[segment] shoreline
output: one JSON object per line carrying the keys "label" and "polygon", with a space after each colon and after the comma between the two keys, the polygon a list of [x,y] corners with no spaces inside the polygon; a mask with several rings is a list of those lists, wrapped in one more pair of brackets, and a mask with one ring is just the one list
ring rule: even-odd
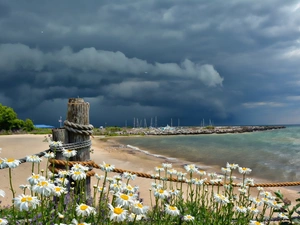
{"label": "shoreline", "polygon": [[[136,172],[140,172],[148,174],[155,174],[155,167],[160,165],[164,162],[168,162],[172,163],[174,169],[185,172],[183,165],[190,163],[182,160],[170,161],[163,157],[156,157],[127,147],[122,144],[118,143],[118,138],[108,138],[99,136],[95,136],[92,140],[92,145],[93,153],[91,153],[90,158],[98,164],[107,163],[114,165],[117,168]],[[47,142],[43,142],[45,135],[10,135],[6,136],[0,136],[0,148],[2,148],[1,158],[14,158],[19,159],[48,149],[49,147]],[[23,192],[18,187],[22,184],[26,184],[27,179],[31,173],[31,163],[23,163],[17,168],[13,170],[13,179],[14,189],[17,191],[16,196]],[[143,199],[145,204],[149,206],[149,188],[151,188],[151,184],[155,180],[138,177],[136,179],[130,182],[132,186],[139,185],[140,194]],[[0,206],[4,206],[11,203],[12,196],[9,185],[8,169],[2,169],[0,172],[3,181],[8,181],[0,183],[0,189],[4,190],[6,194],[5,198],[0,198],[1,203]],[[298,191],[285,187],[265,188],[265,190],[274,192],[280,189],[284,196],[289,199],[294,203],[295,199],[298,198],[297,193]],[[214,165],[203,165],[199,164],[200,169],[210,172],[215,172],[221,175],[221,168]],[[42,159],[41,168],[45,168],[46,164],[46,159]],[[262,180],[255,179],[255,183],[266,183]],[[94,169],[96,173],[102,174],[102,170]],[[93,177],[91,185],[95,184],[96,180]],[[109,175],[112,176],[119,174],[117,173],[113,173]]]}

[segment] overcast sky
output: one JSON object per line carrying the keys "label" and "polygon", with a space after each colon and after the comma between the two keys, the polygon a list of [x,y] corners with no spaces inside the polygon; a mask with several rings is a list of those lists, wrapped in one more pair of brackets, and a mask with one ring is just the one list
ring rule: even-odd
{"label": "overcast sky", "polygon": [[28,1],[0,0],[0,103],[14,108],[21,119],[30,118],[37,124],[59,125],[58,120],[61,115],[65,120],[68,98],[79,97],[90,103],[90,121],[94,126],[106,125],[117,125],[121,126],[133,124],[133,118],[146,119],[149,126],[151,118],[157,117],[158,125],[164,126],[172,121],[175,126],[180,119],[180,125],[200,125],[204,118],[206,125],[210,119],[215,125],[256,124],[287,124],[300,123],[300,5],[299,1],[265,0],[189,0],[169,0],[75,1],[48,1],[34,0]]}

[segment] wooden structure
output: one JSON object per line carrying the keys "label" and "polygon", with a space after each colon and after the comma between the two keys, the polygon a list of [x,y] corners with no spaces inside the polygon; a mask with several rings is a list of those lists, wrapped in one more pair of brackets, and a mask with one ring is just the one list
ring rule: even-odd
{"label": "wooden structure", "polygon": [[[53,137],[53,141],[60,141],[64,144],[73,143],[79,143],[86,142],[90,140],[90,135],[85,132],[80,132],[80,127],[85,131],[88,129],[85,127],[93,127],[89,123],[89,110],[90,106],[88,102],[84,102],[83,98],[69,98],[68,104],[67,115],[64,128],[54,129],[52,131]],[[70,161],[90,161],[90,144],[89,146],[83,147],[76,149],[77,153],[76,156],[70,158]],[[87,197],[90,197],[91,192],[90,181],[90,177],[86,177],[86,185],[85,190],[86,188]],[[56,159],[62,160],[66,160],[62,153],[58,151],[56,154]],[[70,123],[75,125],[78,129],[73,129],[65,126]]]}

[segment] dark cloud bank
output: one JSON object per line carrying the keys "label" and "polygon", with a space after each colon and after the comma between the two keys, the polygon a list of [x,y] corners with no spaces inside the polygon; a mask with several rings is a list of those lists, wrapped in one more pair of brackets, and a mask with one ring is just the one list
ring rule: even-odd
{"label": "dark cloud bank", "polygon": [[0,103],[13,107],[21,118],[32,118],[35,123],[45,123],[57,126],[59,116],[65,117],[68,98],[80,97],[91,103],[91,121],[95,126],[104,125],[132,125],[134,117],[143,120],[157,117],[159,125],[170,124],[172,117],[173,125],[177,125],[178,118],[181,125],[199,125],[203,119],[212,121],[216,124],[277,124],[300,123],[299,113],[300,57],[300,5],[295,1],[212,1],[155,1],[100,1],[65,1],[39,2],[0,1]]}

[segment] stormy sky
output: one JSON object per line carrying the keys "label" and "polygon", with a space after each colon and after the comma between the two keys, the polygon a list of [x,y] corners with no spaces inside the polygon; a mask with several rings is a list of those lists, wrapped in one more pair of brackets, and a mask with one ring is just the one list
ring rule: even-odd
{"label": "stormy sky", "polygon": [[0,103],[14,108],[20,119],[30,118],[37,124],[46,124],[59,126],[58,120],[61,115],[65,120],[68,98],[79,97],[90,103],[90,122],[95,126],[105,125],[115,126],[133,125],[133,118],[146,119],[149,127],[151,118],[157,117],[157,123],[161,126],[170,125],[172,117],[173,125],[199,125],[204,118],[206,125],[210,119],[214,125],[259,124],[291,124],[300,123],[300,2],[293,0],[286,1],[278,0],[211,0],[168,0],[76,1],[44,1],[36,0],[26,1],[0,0]]}

